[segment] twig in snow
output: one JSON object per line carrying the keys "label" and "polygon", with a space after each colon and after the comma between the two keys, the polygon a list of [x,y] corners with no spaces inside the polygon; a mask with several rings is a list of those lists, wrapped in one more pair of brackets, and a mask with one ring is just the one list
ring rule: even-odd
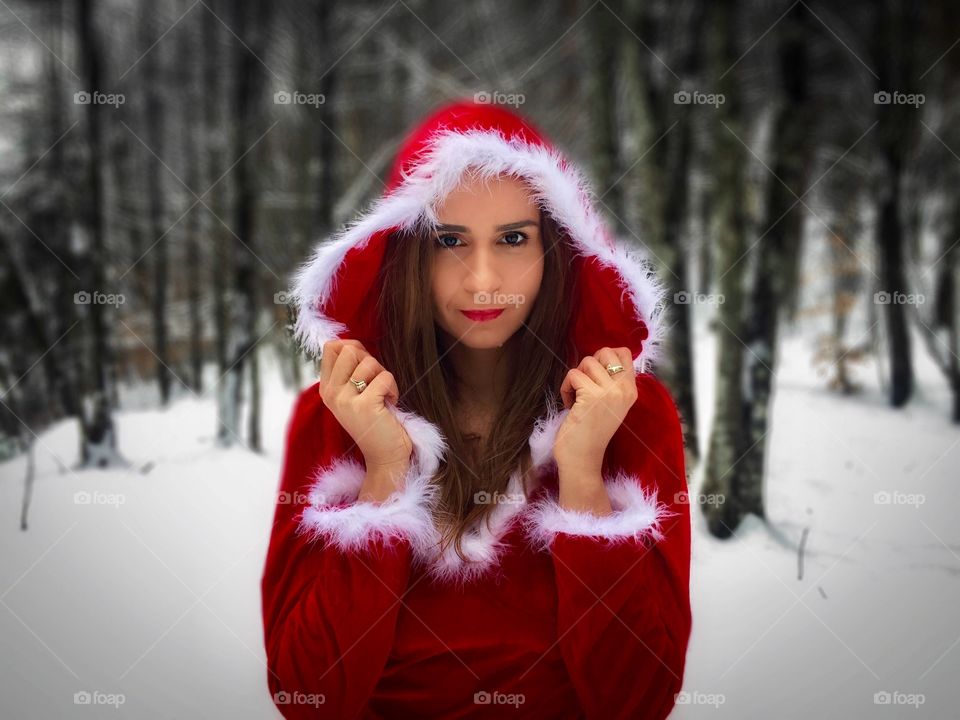
{"label": "twig in snow", "polygon": [[805,527],[803,531],[798,550],[798,580],[803,580],[804,562],[804,551],[806,542],[809,532],[809,527]]}

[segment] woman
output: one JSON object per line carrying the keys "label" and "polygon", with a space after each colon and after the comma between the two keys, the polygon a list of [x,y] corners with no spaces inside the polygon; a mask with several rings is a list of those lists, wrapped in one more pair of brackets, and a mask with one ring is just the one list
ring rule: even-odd
{"label": "woman", "polygon": [[289,424],[285,464],[262,584],[268,685],[285,718],[498,717],[510,712],[526,718],[664,718],[680,692],[691,622],[688,590],[690,538],[682,437],[677,411],[667,390],[647,369],[663,339],[663,290],[648,265],[616,243],[597,213],[582,175],[527,120],[499,106],[456,101],[434,112],[408,137],[398,153],[385,194],[366,215],[320,246],[297,275],[297,335],[308,351],[322,356],[319,382],[300,395]]}

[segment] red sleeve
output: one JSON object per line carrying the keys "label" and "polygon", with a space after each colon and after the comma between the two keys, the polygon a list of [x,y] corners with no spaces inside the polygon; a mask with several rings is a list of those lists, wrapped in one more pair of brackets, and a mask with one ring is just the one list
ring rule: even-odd
{"label": "red sleeve", "polygon": [[288,424],[285,457],[273,526],[261,582],[263,618],[269,689],[279,710],[285,718],[355,717],[363,710],[381,674],[392,645],[400,601],[408,582],[412,543],[424,541],[431,528],[429,510],[416,463],[402,488],[381,504],[356,501],[364,474],[361,454],[323,403],[316,383],[299,396]]}
{"label": "red sleeve", "polygon": [[681,689],[691,622],[689,595],[690,527],[682,432],[676,407],[666,388],[652,374],[637,375],[638,398],[609,446],[603,476],[614,512],[606,517],[563,509],[553,495],[537,505],[533,518],[533,537],[552,552],[558,595],[559,646],[587,718],[622,718],[658,720],[668,716]]}

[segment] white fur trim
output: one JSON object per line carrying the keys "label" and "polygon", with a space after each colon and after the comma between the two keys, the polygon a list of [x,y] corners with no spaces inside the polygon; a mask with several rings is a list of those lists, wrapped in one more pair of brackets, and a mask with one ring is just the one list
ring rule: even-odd
{"label": "white fur trim", "polygon": [[433,134],[429,150],[395,190],[377,200],[368,212],[319,245],[293,277],[293,294],[299,307],[294,334],[308,352],[318,356],[325,342],[339,337],[348,328],[317,311],[335,292],[338,271],[349,249],[365,246],[376,231],[425,229],[436,222],[435,206],[460,184],[469,169],[484,179],[506,174],[526,179],[537,201],[566,228],[579,254],[593,257],[616,270],[637,311],[636,320],[645,323],[649,334],[633,363],[637,372],[646,372],[648,363],[658,358],[663,340],[666,290],[642,252],[613,237],[594,207],[592,190],[583,175],[557,151],[493,130],[471,130],[464,131],[444,130]]}
{"label": "white fur trim", "polygon": [[400,409],[391,403],[387,403],[389,408],[397,418],[406,431],[411,440],[414,450],[414,460],[418,464],[421,474],[431,477],[436,473],[448,448],[442,433],[438,427],[418,414]]}
{"label": "white fur trim", "polygon": [[444,549],[443,555],[436,553],[423,558],[429,575],[443,582],[456,582],[467,583],[480,577],[497,564],[506,546],[503,541],[511,528],[513,522],[528,505],[527,498],[523,490],[519,470],[511,476],[506,493],[495,495],[488,494],[484,501],[496,504],[486,521],[462,536],[461,550],[467,559],[462,560],[452,545]]}
{"label": "white fur trim", "polygon": [[432,482],[446,446],[438,428],[421,417],[389,405],[391,410],[405,428],[414,446],[414,453],[402,486],[381,503],[358,501],[359,491],[366,473],[365,468],[352,459],[339,458],[317,473],[309,493],[309,505],[302,513],[298,531],[314,540],[322,538],[344,551],[358,551],[377,538],[386,543],[403,538],[409,540],[415,553],[419,555],[426,554],[436,544],[437,534],[433,521],[433,510],[439,490]]}
{"label": "white fur trim", "polygon": [[658,502],[655,491],[647,492],[634,476],[620,472],[612,479],[605,481],[613,512],[605,516],[563,508],[555,497],[548,497],[533,504],[529,515],[526,519],[526,535],[537,550],[544,550],[549,548],[558,533],[603,538],[616,543],[632,539],[660,541],[663,537],[660,524],[663,519],[674,514],[665,503]]}
{"label": "white fur trim", "polygon": [[358,497],[360,488],[366,472],[363,466],[350,458],[337,458],[329,468],[318,470],[314,476],[314,480],[308,495],[309,504],[316,507],[326,506],[355,501]]}
{"label": "white fur trim", "polygon": [[[424,477],[412,467],[406,478],[404,487],[396,491],[380,504],[353,499],[347,506],[324,503],[323,484],[328,475],[321,471],[317,481],[318,485],[311,495],[318,503],[312,502],[303,512],[298,530],[314,541],[321,538],[343,551],[356,551],[366,548],[371,541],[378,539],[386,543],[402,539],[409,540],[414,549],[433,542],[434,531],[430,507],[434,488],[424,481]],[[356,476],[362,481],[363,468],[356,466],[352,471],[360,470]]]}
{"label": "white fur trim", "polygon": [[570,411],[565,409],[556,413],[549,411],[536,421],[533,431],[529,440],[529,444],[531,452],[531,461],[534,468],[554,463],[553,449],[559,428]]}

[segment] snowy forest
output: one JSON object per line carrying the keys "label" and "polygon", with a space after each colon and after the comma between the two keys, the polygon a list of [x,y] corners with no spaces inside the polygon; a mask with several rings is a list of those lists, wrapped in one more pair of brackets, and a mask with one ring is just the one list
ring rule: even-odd
{"label": "snowy forest", "polygon": [[128,717],[278,717],[266,688],[257,585],[273,515],[287,419],[295,396],[316,380],[317,366],[292,340],[291,275],[319,241],[337,231],[383,191],[386,173],[404,133],[438,103],[461,96],[517,108],[588,170],[597,201],[620,237],[647,254],[669,291],[669,344],[654,371],[669,386],[683,423],[694,530],[694,627],[683,693],[671,718],[944,717],[960,698],[953,679],[960,662],[960,529],[954,519],[960,493],[960,5],[945,1],[565,0],[561,2],[266,0],[0,0],[0,608],[4,655],[0,691],[12,717],[75,717],[99,702]]}

